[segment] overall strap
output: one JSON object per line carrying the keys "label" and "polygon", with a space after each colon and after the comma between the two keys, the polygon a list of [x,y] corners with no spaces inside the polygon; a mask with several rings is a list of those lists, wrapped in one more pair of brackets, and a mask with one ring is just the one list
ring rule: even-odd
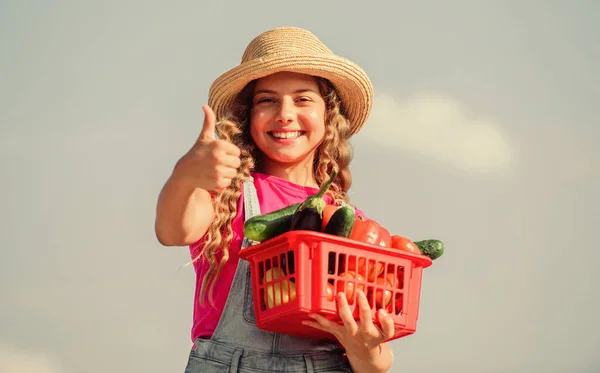
{"label": "overall strap", "polygon": [[[247,220],[254,216],[260,215],[260,206],[255,186],[253,182],[253,177],[251,176],[243,183],[244,197],[244,219]],[[256,243],[244,237],[241,248],[243,249],[250,246]]]}
{"label": "overall strap", "polygon": [[[224,308],[211,340],[220,346],[227,346],[244,350],[242,358],[252,351],[256,352],[264,359],[272,359],[276,361],[280,359],[282,355],[298,355],[306,354],[318,356],[318,359],[324,359],[324,352],[336,352],[328,356],[335,360],[341,356],[339,345],[333,341],[317,340],[290,336],[259,329],[256,324],[250,267],[250,263],[246,260],[239,258]],[[244,207],[245,220],[260,214],[260,206],[257,192],[252,177],[243,183]],[[257,243],[244,237],[241,250]],[[291,367],[289,371],[302,372]],[[253,358],[247,359],[254,362]]]}

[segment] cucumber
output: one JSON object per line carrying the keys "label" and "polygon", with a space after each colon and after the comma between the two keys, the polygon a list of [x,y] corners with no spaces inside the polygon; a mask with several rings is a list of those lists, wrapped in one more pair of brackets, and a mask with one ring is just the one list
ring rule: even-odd
{"label": "cucumber", "polygon": [[250,240],[258,242],[263,242],[267,240],[289,231],[294,214],[300,205],[300,203],[296,203],[275,211],[266,214],[258,215],[246,220],[244,224],[244,236]]}
{"label": "cucumber", "polygon": [[331,217],[325,229],[324,228],[324,233],[340,236],[348,238],[350,235],[354,226],[355,216],[355,211],[351,206],[343,205],[336,210]]}
{"label": "cucumber", "polygon": [[427,256],[431,259],[434,260],[440,257],[444,252],[445,247],[442,241],[435,239],[428,239],[414,242],[420,250],[422,254]]}

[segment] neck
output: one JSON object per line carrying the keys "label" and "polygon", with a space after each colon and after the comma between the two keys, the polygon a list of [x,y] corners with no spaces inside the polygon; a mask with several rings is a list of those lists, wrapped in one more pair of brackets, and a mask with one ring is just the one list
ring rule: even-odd
{"label": "neck", "polygon": [[313,170],[313,163],[314,157],[308,157],[307,159],[294,163],[279,163],[268,159],[264,159],[259,163],[261,163],[259,171],[273,176],[281,178],[295,184],[311,187],[319,187],[316,181]]}

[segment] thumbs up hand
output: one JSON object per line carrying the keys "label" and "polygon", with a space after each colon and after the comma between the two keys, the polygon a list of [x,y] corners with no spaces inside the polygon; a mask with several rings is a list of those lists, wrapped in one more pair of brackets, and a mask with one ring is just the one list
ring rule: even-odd
{"label": "thumbs up hand", "polygon": [[204,123],[199,136],[198,141],[203,141],[201,140],[207,141],[216,140],[215,131],[215,125],[216,121],[214,112],[212,110],[209,106],[206,105],[202,107],[205,115]]}
{"label": "thumbs up hand", "polygon": [[205,119],[200,134],[192,148],[180,159],[175,168],[174,173],[190,181],[197,187],[210,191],[217,191],[227,187],[231,184],[231,180],[237,175],[237,170],[240,166],[240,149],[232,143],[222,140],[217,139],[215,135],[215,114],[209,106],[203,106],[203,110],[205,114]]}

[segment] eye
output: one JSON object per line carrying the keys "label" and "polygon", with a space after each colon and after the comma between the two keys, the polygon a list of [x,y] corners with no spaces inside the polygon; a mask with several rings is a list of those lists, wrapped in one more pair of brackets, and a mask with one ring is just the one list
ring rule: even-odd
{"label": "eye", "polygon": [[296,102],[305,103],[311,102],[313,101],[312,98],[305,96],[301,97],[300,97],[296,99]]}
{"label": "eye", "polygon": [[257,100],[257,103],[272,103],[276,101],[272,98],[268,97],[262,97]]}

